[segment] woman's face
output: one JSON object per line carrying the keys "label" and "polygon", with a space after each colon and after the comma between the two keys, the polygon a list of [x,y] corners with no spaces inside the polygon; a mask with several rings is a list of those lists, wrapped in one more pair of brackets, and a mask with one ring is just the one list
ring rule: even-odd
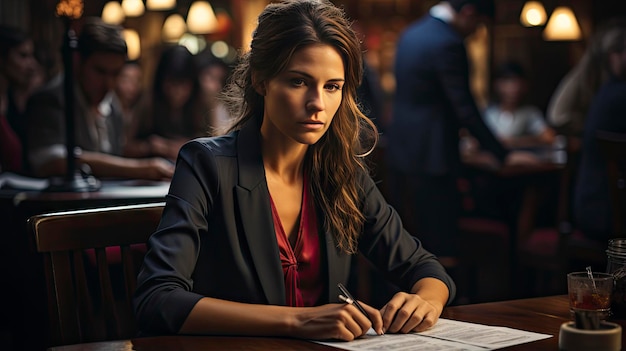
{"label": "woman's face", "polygon": [[206,68],[200,72],[199,78],[201,87],[203,91],[208,97],[212,98],[219,94],[223,88],[227,73],[221,66],[215,65]]}
{"label": "woman's face", "polygon": [[131,106],[139,97],[142,90],[142,72],[140,66],[133,64],[125,64],[117,78],[115,90],[124,106]]}
{"label": "woman's face", "polygon": [[188,101],[191,97],[193,89],[193,81],[186,79],[180,79],[172,77],[166,77],[163,82],[163,92],[171,108],[177,109],[183,107]]}
{"label": "woman's face", "polygon": [[9,81],[19,86],[24,87],[29,86],[31,80],[35,74],[37,63],[34,56],[34,46],[32,41],[29,40],[9,50],[4,67],[4,71]]}
{"label": "woman's face", "polygon": [[342,101],[342,90],[345,80],[344,66],[342,58],[336,49],[331,46],[323,45],[310,45],[296,51],[285,69],[274,78],[259,83],[256,87],[257,92],[264,96],[265,105],[263,121],[261,131],[266,140],[276,140],[276,138],[308,145],[316,143],[328,129]]}

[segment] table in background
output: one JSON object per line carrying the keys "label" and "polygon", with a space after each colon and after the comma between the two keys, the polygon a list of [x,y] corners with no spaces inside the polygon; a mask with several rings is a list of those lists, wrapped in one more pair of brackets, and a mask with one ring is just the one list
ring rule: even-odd
{"label": "table in background", "polygon": [[1,289],[0,298],[4,325],[0,325],[0,330],[8,328],[12,339],[18,340],[23,344],[14,346],[14,350],[40,350],[45,348],[45,332],[47,317],[45,277],[43,271],[43,262],[40,255],[34,249],[33,239],[28,236],[26,221],[31,216],[45,213],[70,210],[145,203],[162,202],[169,189],[169,182],[159,182],[136,180],[103,180],[100,190],[92,192],[50,192],[34,190],[4,189],[0,190],[0,236],[3,240],[0,267],[1,273],[6,285]]}
{"label": "table in background", "polygon": [[[481,211],[480,206],[474,213],[470,211],[463,215],[464,220],[460,221],[470,228],[460,228],[461,231],[478,232],[486,227],[495,228],[505,227],[508,234],[506,252],[500,263],[488,262],[488,266],[484,268],[498,267],[498,271],[505,283],[503,297],[493,296],[490,298],[501,299],[521,298],[538,295],[529,291],[515,279],[511,279],[520,270],[519,248],[527,242],[532,231],[538,226],[557,227],[557,218],[561,217],[562,197],[560,184],[566,170],[568,152],[563,149],[553,149],[549,147],[525,150],[537,157],[537,163],[512,165],[506,164],[494,169],[490,162],[491,154],[482,151],[463,155],[463,174],[468,188],[481,184],[476,193],[461,194],[473,203],[477,201],[486,207],[488,211]],[[556,294],[564,291],[543,291],[539,295]],[[554,213],[547,214],[539,211],[540,208]],[[479,250],[468,250],[468,252],[483,252]],[[484,236],[490,239],[490,234]],[[502,239],[503,235],[496,237]]]}
{"label": "table in background", "polygon": [[[496,326],[504,326],[522,330],[552,335],[551,338],[501,349],[510,351],[521,350],[533,350],[537,351],[558,349],[558,336],[560,325],[565,322],[570,321],[568,299],[566,295],[555,296],[446,307],[442,317],[450,319]],[[49,350],[54,351],[159,351],[232,350],[236,349],[255,350],[271,350],[275,351],[290,350],[309,350],[313,351],[338,350],[335,348],[301,340],[284,338],[241,337],[186,336],[164,336],[138,339],[55,347]],[[626,319],[612,320],[622,326],[622,339],[625,340]]]}

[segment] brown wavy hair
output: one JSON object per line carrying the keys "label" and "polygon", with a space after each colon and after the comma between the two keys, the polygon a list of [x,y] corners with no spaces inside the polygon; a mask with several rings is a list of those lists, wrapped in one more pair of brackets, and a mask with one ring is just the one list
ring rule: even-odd
{"label": "brown wavy hair", "polygon": [[357,239],[362,231],[365,219],[360,209],[362,205],[359,200],[362,190],[360,177],[368,171],[364,159],[373,149],[378,139],[378,133],[373,123],[360,110],[356,100],[356,91],[361,82],[363,71],[362,51],[359,40],[343,10],[324,0],[290,0],[268,5],[258,18],[258,26],[254,32],[250,50],[241,55],[239,63],[234,72],[224,94],[235,120],[229,131],[239,130],[249,121],[263,118],[264,98],[254,90],[252,78],[254,74],[256,83],[271,79],[283,71],[297,50],[312,44],[325,44],[336,48],[342,57],[345,70],[345,81],[342,91],[342,101],[329,129],[321,139],[309,148],[305,162],[305,169],[311,178],[310,185],[313,196],[324,217],[324,229],[335,236],[338,248],[347,253],[355,253],[357,249]]}

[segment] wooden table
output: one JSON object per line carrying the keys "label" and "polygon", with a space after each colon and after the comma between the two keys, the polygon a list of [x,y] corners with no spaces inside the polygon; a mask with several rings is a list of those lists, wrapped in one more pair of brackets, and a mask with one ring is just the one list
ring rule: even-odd
{"label": "wooden table", "polygon": [[[491,196],[498,190],[502,193],[506,192],[510,196],[487,197],[497,202],[491,204],[491,208],[501,211],[500,215],[497,219],[481,213],[467,215],[468,218],[488,219],[495,223],[504,224],[508,230],[507,266],[510,273],[505,275],[510,277],[515,275],[522,267],[518,256],[520,248],[527,243],[532,232],[537,226],[537,218],[540,213],[551,223],[540,223],[555,228],[559,225],[558,221],[564,219],[568,204],[565,203],[564,192],[569,192],[569,184],[564,184],[564,177],[567,170],[567,151],[560,149],[540,148],[528,152],[536,156],[537,163],[512,165],[506,164],[499,168],[492,168],[490,161],[493,157],[488,152],[478,152],[463,155],[464,175],[471,187],[473,180],[481,184]],[[508,299],[558,293],[562,291],[533,291],[513,279],[509,281],[508,288],[504,298]],[[553,223],[546,214],[538,212],[542,204],[544,209],[553,210],[554,219]],[[470,193],[469,198],[484,196],[480,193],[476,195]]]}
{"label": "wooden table", "polygon": [[[556,296],[447,307],[442,314],[444,318],[497,326],[505,326],[523,330],[553,335],[553,337],[535,342],[517,345],[502,350],[557,350],[559,329],[561,324],[570,320],[567,296]],[[49,350],[54,351],[126,351],[135,350],[140,351],[231,350],[271,350],[275,351],[290,350],[338,350],[334,348],[306,341],[284,338],[236,337],[188,336],[163,336],[138,339],[55,347]],[[626,320],[612,320],[625,328]],[[621,339],[626,340],[623,333]]]}

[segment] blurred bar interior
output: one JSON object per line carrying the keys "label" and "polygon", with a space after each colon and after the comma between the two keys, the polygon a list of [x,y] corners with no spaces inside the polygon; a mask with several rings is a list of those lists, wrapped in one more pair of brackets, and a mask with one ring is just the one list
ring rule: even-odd
{"label": "blurred bar interior", "polygon": [[[516,60],[528,68],[533,88],[529,101],[545,109],[552,93],[560,80],[573,66],[583,54],[586,44],[595,28],[611,18],[626,14],[626,3],[613,1],[573,0],[546,0],[536,1],[514,0],[496,0],[496,17],[494,23],[469,39],[469,53],[473,62],[473,87],[479,103],[486,104],[489,94],[489,73],[497,63],[506,59]],[[85,0],[83,16],[101,16],[108,21],[122,25],[129,45],[131,58],[140,58],[144,72],[152,72],[162,48],[177,42],[186,46],[193,52],[198,52],[209,45],[215,55],[234,61],[238,49],[248,46],[255,19],[268,0],[217,0],[205,1],[183,0]],[[384,91],[390,96],[394,88],[392,69],[395,44],[398,34],[412,21],[424,14],[437,1],[433,0],[334,0],[336,4],[343,5],[364,36],[367,60],[379,73]],[[21,27],[32,33],[48,74],[52,76],[61,69],[60,51],[63,27],[54,12],[59,0],[3,0],[0,4],[0,23]],[[145,73],[144,80],[149,84],[150,75]]]}
{"label": "blurred bar interior", "polygon": [[[238,53],[248,47],[257,16],[269,1],[265,0],[74,0],[1,0],[0,5],[0,23],[19,27],[31,33],[34,40],[38,57],[48,79],[62,71],[63,65],[61,50],[65,29],[62,19],[55,15],[59,4],[82,9],[82,14],[75,24],[89,16],[101,16],[105,21],[123,26],[130,58],[141,61],[143,86],[149,86],[159,58],[163,50],[175,44],[184,45],[194,54],[206,49],[228,63],[233,63]],[[527,68],[529,85],[534,87],[528,91],[527,102],[545,111],[556,88],[561,80],[582,57],[594,32],[608,21],[626,15],[626,1],[564,0],[496,0],[496,9],[494,21],[481,28],[467,39],[468,54],[471,62],[472,89],[480,108],[487,105],[492,94],[492,73],[501,62],[513,60]],[[426,13],[439,0],[334,0],[335,3],[344,7],[349,17],[354,20],[356,30],[362,35],[366,61],[378,75],[384,98],[382,118],[378,121],[384,137],[390,117],[395,84],[393,69],[396,44],[399,35],[409,24]],[[378,158],[379,167],[384,167],[384,159]]]}

